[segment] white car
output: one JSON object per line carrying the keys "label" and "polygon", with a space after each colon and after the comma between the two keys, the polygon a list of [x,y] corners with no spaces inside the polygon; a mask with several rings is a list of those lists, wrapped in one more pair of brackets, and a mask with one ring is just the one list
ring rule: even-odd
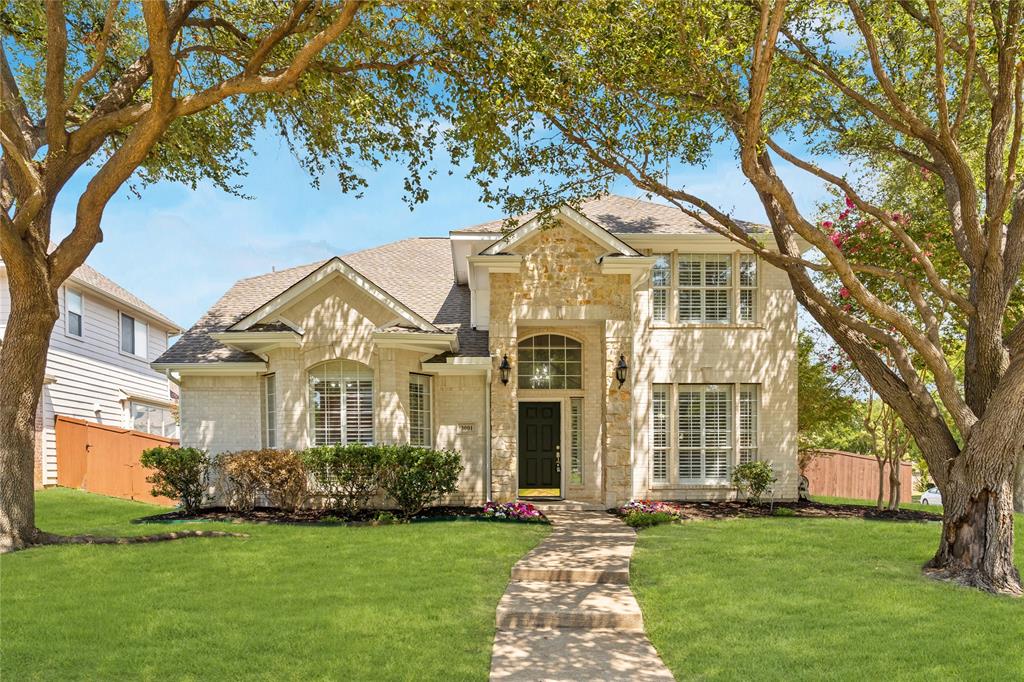
{"label": "white car", "polygon": [[919,500],[920,504],[942,506],[942,497],[940,492],[937,487],[933,486],[922,494]]}

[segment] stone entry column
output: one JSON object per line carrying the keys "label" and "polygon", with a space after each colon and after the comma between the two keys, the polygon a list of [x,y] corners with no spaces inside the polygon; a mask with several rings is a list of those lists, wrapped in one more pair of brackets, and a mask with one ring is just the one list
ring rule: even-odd
{"label": "stone entry column", "polygon": [[633,356],[631,323],[621,320],[605,320],[605,398],[604,423],[605,441],[604,460],[605,470],[604,503],[610,507],[628,500],[631,494],[631,433],[630,428],[632,371],[628,372],[626,381],[621,387],[615,376],[615,370],[621,355],[625,356],[627,364],[632,368],[635,363]]}
{"label": "stone entry column", "polygon": [[513,375],[507,385],[502,383],[499,368],[503,356],[507,354],[514,373],[517,366],[515,326],[495,324],[491,331],[489,342],[492,359],[491,400],[491,479],[492,497],[495,501],[504,502],[515,500],[517,492],[517,383]]}

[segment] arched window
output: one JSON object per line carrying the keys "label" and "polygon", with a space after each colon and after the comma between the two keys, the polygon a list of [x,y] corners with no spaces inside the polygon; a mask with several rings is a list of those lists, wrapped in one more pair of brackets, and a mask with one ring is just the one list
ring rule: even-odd
{"label": "arched window", "polygon": [[339,443],[372,443],[374,439],[373,386],[373,372],[368,366],[350,360],[335,360],[320,364],[308,369],[310,424],[313,445],[325,445]]}
{"label": "arched window", "polygon": [[580,342],[562,335],[542,334],[525,339],[518,344],[518,384],[520,388],[545,389],[580,389],[582,385],[582,350]]}

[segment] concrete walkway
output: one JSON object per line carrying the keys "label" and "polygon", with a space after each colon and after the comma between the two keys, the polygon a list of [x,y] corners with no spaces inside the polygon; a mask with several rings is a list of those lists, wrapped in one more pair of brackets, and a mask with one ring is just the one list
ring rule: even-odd
{"label": "concrete walkway", "polygon": [[546,511],[553,524],[552,534],[513,567],[512,579],[497,608],[497,631],[492,652],[490,680],[615,680],[662,681],[674,679],[644,634],[642,613],[629,587],[629,564],[636,538],[635,531],[605,512]]}

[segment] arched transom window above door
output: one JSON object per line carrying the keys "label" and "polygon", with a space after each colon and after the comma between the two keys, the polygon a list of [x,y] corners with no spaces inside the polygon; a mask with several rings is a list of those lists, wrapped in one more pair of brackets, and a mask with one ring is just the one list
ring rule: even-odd
{"label": "arched transom window above door", "polygon": [[308,370],[311,439],[314,445],[327,445],[339,443],[372,443],[374,439],[373,384],[373,373],[370,367],[354,361],[336,360],[318,364]]}
{"label": "arched transom window above door", "polygon": [[518,345],[518,387],[526,389],[582,389],[582,347],[580,342],[568,337],[552,334],[540,334],[520,341]]}

